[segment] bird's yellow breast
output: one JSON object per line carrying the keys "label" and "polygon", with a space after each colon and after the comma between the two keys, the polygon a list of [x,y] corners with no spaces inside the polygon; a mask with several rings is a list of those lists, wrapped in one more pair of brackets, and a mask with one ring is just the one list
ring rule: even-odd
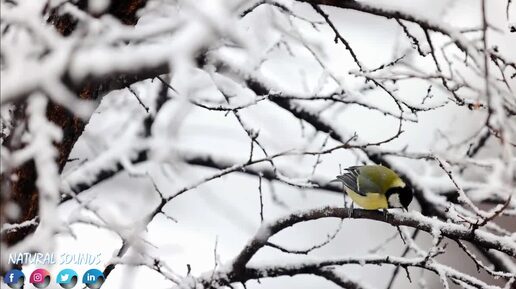
{"label": "bird's yellow breast", "polygon": [[347,188],[346,187],[346,192],[350,197],[353,201],[355,203],[361,207],[368,210],[372,210],[383,209],[388,208],[388,203],[385,195],[376,193],[367,193],[366,196],[363,196]]}

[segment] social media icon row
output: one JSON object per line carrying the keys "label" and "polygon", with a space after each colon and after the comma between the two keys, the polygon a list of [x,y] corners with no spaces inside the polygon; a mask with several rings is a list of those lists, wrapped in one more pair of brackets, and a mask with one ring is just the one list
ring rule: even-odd
{"label": "social media icon row", "polygon": [[[103,285],[105,278],[101,270],[94,269],[89,269],[83,276],[82,281],[89,289],[98,289]],[[78,275],[73,269],[63,269],[56,277],[56,283],[60,285],[62,288],[69,289],[75,287],[78,281]],[[30,276],[29,281],[35,288],[44,288],[48,287],[51,281],[51,276],[50,272],[44,269],[35,269]],[[10,288],[17,289],[23,288],[25,281],[25,276],[22,271],[16,269],[12,269],[4,276],[3,280]]]}

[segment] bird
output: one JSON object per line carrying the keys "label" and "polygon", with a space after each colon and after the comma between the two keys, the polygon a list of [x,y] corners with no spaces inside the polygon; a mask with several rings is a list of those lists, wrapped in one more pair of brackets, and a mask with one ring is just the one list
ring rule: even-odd
{"label": "bird", "polygon": [[347,173],[337,176],[334,181],[339,181],[343,183],[346,194],[358,205],[364,209],[369,210],[374,210],[392,208],[401,208],[408,211],[408,207],[413,198],[413,192],[411,187],[396,173],[389,168],[382,165],[364,165],[362,166],[353,166],[345,169]]}

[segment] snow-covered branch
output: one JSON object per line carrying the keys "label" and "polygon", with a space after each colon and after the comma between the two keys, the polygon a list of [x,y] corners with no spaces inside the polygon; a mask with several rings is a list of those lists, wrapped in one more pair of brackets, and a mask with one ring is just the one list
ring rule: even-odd
{"label": "snow-covered branch", "polygon": [[[106,265],[105,276],[122,266],[148,268],[180,288],[217,288],[267,278],[307,274],[323,278],[343,288],[372,288],[345,270],[348,264],[396,266],[387,287],[395,288],[401,278],[395,279],[401,267],[411,282],[410,267],[435,272],[437,284],[449,289],[452,282],[466,288],[512,288],[515,278],[516,161],[514,150],[516,146],[516,67],[510,36],[514,27],[514,3],[479,0],[465,8],[461,1],[408,3],[368,1],[310,0],[161,1],[157,0],[95,1],[1,0],[1,58],[1,233],[3,250],[53,250],[54,240],[79,235],[81,226],[112,232],[112,237],[122,242]],[[378,163],[393,169],[415,193],[409,212],[361,210],[349,207],[350,201],[339,184],[331,182],[345,167]],[[340,235],[349,234],[348,218],[364,224],[396,226],[397,235],[390,237],[375,233],[381,241],[365,256],[319,256],[321,249],[330,250]],[[320,226],[316,235],[324,237],[301,247],[294,244],[298,237],[276,241],[278,232],[288,236],[290,227],[331,218],[342,219],[336,230]],[[218,237],[210,260],[186,260],[163,253],[170,243],[199,253],[213,233]],[[436,258],[442,254],[466,257],[485,277]],[[250,239],[241,251],[228,253],[219,235],[230,234],[236,240]],[[212,227],[194,243],[183,237],[185,226],[190,232]],[[431,247],[425,248],[417,234],[431,236]],[[153,240],[155,233],[166,234],[167,245]],[[253,259],[265,251],[267,264]],[[281,262],[284,253],[297,259]],[[211,218],[194,223],[205,214]],[[236,230],[225,221],[243,227]],[[402,249],[399,256],[389,248]],[[214,268],[201,267],[214,261]],[[177,272],[187,267],[186,275]],[[211,215],[223,215],[222,221]]]}

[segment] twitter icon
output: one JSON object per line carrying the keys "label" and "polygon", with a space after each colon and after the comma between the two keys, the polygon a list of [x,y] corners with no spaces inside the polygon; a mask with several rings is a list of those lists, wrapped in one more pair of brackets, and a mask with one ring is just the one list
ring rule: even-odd
{"label": "twitter icon", "polygon": [[74,270],[70,269],[65,269],[61,271],[60,271],[56,278],[56,283],[57,283],[63,288],[68,289],[72,288],[77,284],[78,280],[78,276],[76,272]]}

